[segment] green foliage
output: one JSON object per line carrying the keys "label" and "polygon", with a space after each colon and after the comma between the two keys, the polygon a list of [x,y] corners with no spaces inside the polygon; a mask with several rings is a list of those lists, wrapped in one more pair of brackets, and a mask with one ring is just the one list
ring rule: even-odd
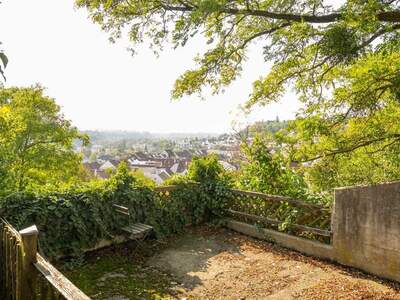
{"label": "green foliage", "polygon": [[[168,235],[182,231],[185,226],[200,223],[222,214],[221,210],[227,201],[228,189],[226,181],[220,181],[222,169],[214,165],[214,159],[206,158],[207,162],[211,162],[212,168],[202,162],[193,168],[195,174],[209,174],[212,178],[202,177],[203,182],[195,183],[188,178],[182,178],[173,191],[161,191],[145,185],[142,181],[131,174],[125,164],[121,164],[109,180],[92,182],[84,185],[55,189],[18,192],[9,195],[0,200],[0,215],[6,218],[19,229],[33,224],[37,225],[40,231],[40,247],[48,255],[54,257],[61,254],[66,255],[77,255],[84,249],[90,248],[103,239],[110,239],[121,233],[120,228],[129,223],[141,222],[152,225],[155,229],[157,236]],[[113,210],[112,204],[124,205],[130,209],[130,217],[121,216]]]}
{"label": "green foliage", "polygon": [[[328,207],[332,203],[330,198],[323,194],[312,193],[303,175],[295,170],[293,166],[291,167],[282,154],[278,151],[269,146],[271,141],[257,135],[251,144],[247,144],[243,145],[243,151],[246,156],[246,160],[238,174],[237,185],[240,189],[255,192],[261,192],[265,194],[284,196],[294,199],[303,201]],[[296,224],[325,229],[329,229],[330,223],[330,211],[313,210],[306,207],[293,205],[288,202],[267,201],[261,197],[250,197],[246,195],[238,194],[233,194],[229,205],[231,209],[275,220],[282,221],[279,225],[260,223],[260,225],[270,227],[293,234],[323,241],[327,240],[311,234],[304,234],[304,232],[294,230],[291,225]]]}
{"label": "green foliage", "polygon": [[290,123],[285,132],[280,132],[277,138],[277,142],[286,145],[291,159],[300,162],[307,163],[303,168],[315,190],[329,190],[336,186],[373,183],[396,180],[400,179],[397,160],[400,156],[399,146],[400,136],[400,128],[398,120],[400,116],[400,102],[398,97],[397,84],[400,72],[400,53],[395,51],[390,53],[377,53],[365,55],[349,66],[336,72],[345,78],[341,87],[336,88],[331,99],[321,101],[310,109],[307,117],[301,117]]}
{"label": "green foliage", "polygon": [[[188,94],[202,93],[204,87],[210,87],[213,93],[220,93],[240,75],[252,44],[256,42],[262,48],[266,62],[273,63],[268,73],[254,82],[252,92],[244,107],[250,110],[257,105],[266,105],[282,99],[288,89],[293,88],[302,103],[302,108],[298,113],[298,120],[289,127],[282,145],[286,145],[286,151],[291,159],[300,162],[322,160],[330,166],[340,159],[342,167],[336,169],[350,168],[352,159],[351,152],[357,157],[360,149],[382,152],[383,157],[392,155],[400,141],[399,117],[400,101],[400,13],[397,1],[361,0],[342,1],[335,7],[328,1],[303,0],[299,1],[287,0],[278,1],[262,0],[249,1],[203,0],[161,0],[141,1],[75,0],[78,6],[87,8],[94,22],[110,33],[112,39],[119,38],[126,29],[134,45],[148,40],[155,51],[162,50],[166,43],[171,42],[176,47],[185,46],[188,40],[202,33],[206,41],[205,52],[195,58],[196,67],[188,70],[176,80],[172,93],[173,97],[178,98]],[[365,182],[368,175],[356,182]],[[381,178],[399,179],[397,177],[385,176]],[[345,160],[350,161],[348,166],[344,167]],[[389,173],[397,173],[392,169]]]}
{"label": "green foliage", "polygon": [[307,181],[310,183],[312,189],[317,192],[323,192],[328,191],[332,194],[335,187],[373,184],[392,181],[400,179],[400,150],[397,145],[383,151],[379,151],[380,149],[375,146],[369,146],[349,153],[334,157],[329,157],[323,158],[315,162],[311,166],[303,167]]}
{"label": "green foliage", "polygon": [[[153,268],[149,268],[143,262],[138,261],[137,257],[133,258],[129,257],[126,253],[105,252],[98,256],[94,257],[89,257],[89,262],[85,265],[74,269],[76,270],[66,272],[66,275],[76,286],[93,299],[112,299],[116,294],[127,299],[146,299],[150,300],[173,299],[170,293],[171,284],[175,279]],[[123,276],[114,278],[107,278],[108,275],[113,273],[123,274]]]}
{"label": "green foliage", "polygon": [[246,161],[243,165],[238,180],[238,184],[239,188],[251,191],[256,191],[274,195],[281,195],[312,202],[325,203],[327,200],[317,195],[312,195],[309,191],[308,185],[301,174],[296,173],[284,159],[280,152],[274,153],[266,139],[256,136],[250,145],[243,145],[243,150],[246,157]]}
{"label": "green foliage", "polygon": [[178,187],[174,193],[179,195],[182,201],[184,201],[186,207],[190,207],[190,223],[195,224],[204,221],[209,221],[215,217],[219,217],[223,215],[223,209],[225,209],[230,196],[230,188],[233,182],[231,177],[218,162],[218,157],[214,155],[208,155],[204,157],[195,157],[189,166],[187,176],[176,176],[169,179],[165,184],[174,185]]}
{"label": "green foliage", "polygon": [[144,186],[146,186],[152,188],[156,187],[156,183],[153,180],[146,176],[144,174],[141,170],[134,170],[136,171],[131,171],[132,176],[134,176],[139,185]]}
{"label": "green foliage", "polygon": [[212,181],[223,180],[226,176],[224,169],[221,164],[219,164],[217,155],[209,155],[204,157],[194,157],[188,169],[188,178],[196,182]]}
{"label": "green foliage", "polygon": [[81,157],[73,151],[73,143],[76,139],[86,142],[86,136],[80,135],[76,128],[72,127],[70,122],[60,112],[60,108],[54,100],[44,95],[42,86],[27,88],[0,88],[0,174],[0,186],[1,192],[17,190],[22,190],[28,187],[67,182],[78,178],[80,173]]}
{"label": "green foliage", "polygon": [[360,45],[357,44],[359,40],[355,35],[352,29],[351,29],[344,23],[339,23],[329,27],[323,34],[323,37],[320,42],[320,50],[322,54],[334,63],[348,63],[359,56],[358,49],[360,49]]}
{"label": "green foliage", "polygon": [[275,134],[281,130],[286,128],[288,125],[288,121],[280,121],[279,121],[278,117],[277,120],[261,121],[256,122],[247,128],[249,132],[250,136],[254,136],[258,134],[262,135],[265,134]]}

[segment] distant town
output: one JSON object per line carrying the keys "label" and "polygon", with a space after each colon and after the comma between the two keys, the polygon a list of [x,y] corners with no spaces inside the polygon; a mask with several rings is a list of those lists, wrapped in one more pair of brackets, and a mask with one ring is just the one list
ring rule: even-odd
{"label": "distant town", "polygon": [[[104,179],[108,178],[121,162],[125,161],[132,171],[139,171],[145,176],[152,180],[157,184],[161,184],[167,179],[175,174],[180,175],[185,175],[189,164],[193,157],[201,157],[212,153],[218,156],[221,164],[228,170],[233,171],[239,167],[237,162],[240,155],[240,143],[238,139],[235,135],[225,134],[218,136],[210,135],[206,137],[171,137],[167,138],[155,137],[138,138],[134,137],[129,138],[129,134],[125,133],[112,132],[86,132],[91,137],[92,143],[88,146],[76,148],[83,154],[83,161],[86,171],[92,176]],[[119,139],[114,136],[120,135]],[[133,136],[138,135],[133,132]],[[103,138],[98,138],[100,134]],[[105,138],[109,135],[110,139]]]}
{"label": "distant town", "polygon": [[241,155],[241,143],[244,139],[250,139],[256,132],[260,133],[267,132],[273,133],[286,126],[287,122],[278,120],[257,122],[242,132],[229,134],[209,134],[205,133],[191,134],[154,134],[138,132],[118,131],[84,131],[90,138],[90,146],[77,146],[77,151],[82,152],[84,166],[89,176],[104,179],[108,178],[123,160],[134,171],[141,172],[146,177],[152,180],[157,184],[161,184],[173,175],[185,175],[189,164],[193,157],[200,157],[209,154],[217,155],[221,164],[226,170],[235,171],[240,167]]}

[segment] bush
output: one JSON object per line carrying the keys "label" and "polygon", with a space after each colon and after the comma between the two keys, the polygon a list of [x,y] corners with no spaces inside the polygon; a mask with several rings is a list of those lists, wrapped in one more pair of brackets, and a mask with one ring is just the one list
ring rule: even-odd
{"label": "bush", "polygon": [[267,147],[267,142],[257,135],[252,144],[243,146],[243,150],[246,157],[246,161],[243,165],[238,179],[237,186],[242,189],[261,192],[268,194],[281,195],[299,199],[310,202],[325,204],[329,201],[322,196],[317,194],[311,194],[308,186],[303,176],[291,168],[279,152],[275,153]]}
{"label": "bush", "polygon": [[[223,169],[216,167],[214,159],[206,158],[205,161],[197,160],[196,166],[191,168],[194,174],[201,174],[201,182],[194,183],[191,176],[181,178],[177,185],[175,190],[168,192],[159,192],[156,188],[148,187],[130,173],[126,165],[120,165],[117,171],[108,181],[95,181],[89,184],[57,190],[28,191],[11,194],[1,200],[1,215],[7,218],[18,230],[36,223],[40,232],[40,248],[50,257],[79,254],[82,250],[94,247],[101,239],[110,239],[120,233],[120,228],[128,223],[141,222],[153,225],[157,236],[163,236],[179,232],[186,226],[190,224],[197,224],[221,214],[221,210],[226,202],[228,192],[228,186],[222,175]],[[128,206],[131,215],[127,218],[114,212],[113,203]]]}

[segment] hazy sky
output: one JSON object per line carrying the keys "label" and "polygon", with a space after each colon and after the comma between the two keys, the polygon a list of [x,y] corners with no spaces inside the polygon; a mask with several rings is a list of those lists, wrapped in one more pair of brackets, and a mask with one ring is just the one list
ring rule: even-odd
{"label": "hazy sky", "polygon": [[0,41],[10,61],[6,71],[7,81],[5,86],[27,86],[38,83],[46,87],[48,95],[55,98],[65,115],[80,129],[115,129],[158,132],[223,132],[231,130],[233,120],[238,120],[242,123],[272,119],[278,116],[282,119],[292,118],[299,105],[294,95],[289,95],[283,103],[257,109],[246,119],[237,116],[239,104],[244,103],[250,93],[252,81],[268,71],[268,66],[261,57],[262,45],[253,47],[242,77],[226,90],[224,94],[207,98],[206,102],[194,97],[188,97],[178,101],[171,101],[170,94],[174,80],[189,67],[194,66],[192,58],[205,47],[201,40],[192,41],[184,48],[176,50],[167,48],[158,58],[144,46],[139,49],[139,53],[133,58],[126,49],[128,45],[126,39],[114,44],[109,43],[107,34],[89,20],[86,11],[74,9],[73,0],[2,0],[0,7]]}

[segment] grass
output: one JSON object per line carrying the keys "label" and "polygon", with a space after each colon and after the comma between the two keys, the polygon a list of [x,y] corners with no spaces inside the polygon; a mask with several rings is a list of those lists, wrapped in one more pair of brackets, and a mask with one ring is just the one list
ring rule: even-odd
{"label": "grass", "polygon": [[[65,275],[80,289],[93,299],[176,299],[177,289],[172,288],[177,284],[172,276],[164,273],[157,269],[145,265],[145,258],[139,254],[130,255],[132,252],[127,245],[123,250],[120,245],[119,249],[111,248],[90,254],[80,266],[76,266],[71,270],[65,271]],[[68,266],[71,267],[74,263],[69,262],[64,264],[64,268]]]}

